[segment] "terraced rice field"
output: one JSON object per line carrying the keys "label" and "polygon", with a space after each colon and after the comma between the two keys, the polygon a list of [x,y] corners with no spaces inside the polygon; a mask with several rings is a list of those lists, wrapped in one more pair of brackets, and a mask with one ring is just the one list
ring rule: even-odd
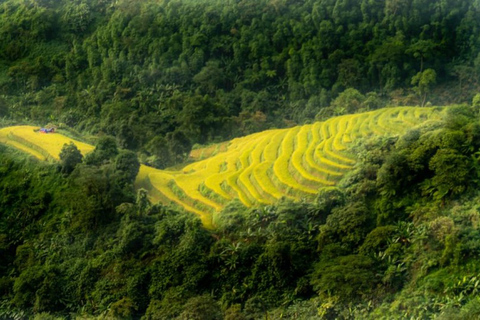
{"label": "terraced rice field", "polygon": [[[336,117],[323,122],[286,129],[269,130],[233,140],[228,143],[220,144],[205,150],[196,150],[196,156],[204,159],[191,164],[178,171],[159,170],[142,165],[136,180],[136,188],[147,188],[152,201],[180,207],[199,216],[206,227],[213,227],[212,216],[222,209],[229,200],[238,199],[247,207],[259,204],[270,204],[283,197],[297,200],[314,198],[320,188],[335,185],[347,171],[351,169],[355,163],[355,156],[349,152],[349,145],[357,139],[373,135],[389,135],[403,133],[408,129],[427,120],[441,118],[441,112],[438,108],[396,107],[382,109],[364,113]],[[0,141],[27,152],[40,159],[57,159],[63,144],[73,141],[84,155],[95,147],[74,140],[59,134],[43,134],[34,132],[35,127],[21,126],[0,129]]]}
{"label": "terraced rice field", "polygon": [[364,113],[336,117],[323,122],[286,129],[269,130],[232,140],[224,150],[205,159],[186,166],[181,171],[163,171],[142,167],[137,178],[137,186],[146,188],[153,199],[168,204],[174,204],[199,215],[206,226],[212,226],[212,216],[222,208],[228,200],[239,199],[246,207],[258,204],[270,204],[282,197],[298,200],[314,198],[320,188],[335,185],[347,171],[351,169],[355,163],[355,156],[349,152],[349,145],[357,139],[373,135],[391,135],[403,133],[408,129],[427,120],[440,118],[441,110],[434,108],[397,107],[382,109]]}
{"label": "terraced rice field", "polygon": [[189,160],[196,161],[202,160],[206,158],[208,158],[222,152],[226,151],[228,146],[228,142],[221,142],[223,143],[210,144],[212,145],[205,146],[198,148],[192,149],[189,155]]}
{"label": "terraced rice field", "polygon": [[83,155],[93,150],[93,146],[70,138],[58,133],[43,133],[33,131],[40,128],[32,126],[16,126],[14,127],[8,127],[0,129],[0,142],[14,147],[30,154],[41,160],[59,160],[59,155],[62,148],[65,143],[74,142]]}

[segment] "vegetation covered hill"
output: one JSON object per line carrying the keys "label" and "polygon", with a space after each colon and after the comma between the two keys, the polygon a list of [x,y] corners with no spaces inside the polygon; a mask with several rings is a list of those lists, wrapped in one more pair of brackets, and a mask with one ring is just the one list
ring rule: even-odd
{"label": "vegetation covered hill", "polygon": [[[103,318],[138,319],[480,319],[479,279],[480,253],[480,121],[480,4],[479,0],[153,0],[0,0],[0,139],[23,152],[0,144],[0,318],[67,319]],[[80,136],[100,136],[93,147],[64,144],[60,135],[35,136],[29,128],[5,129],[19,124],[41,126],[51,122]],[[206,229],[198,216],[184,210],[196,211],[206,222],[216,209],[215,229]],[[178,170],[189,154],[203,160]],[[213,144],[208,150],[190,152],[194,144]],[[152,203],[144,189],[134,189],[136,183],[164,203]],[[58,139],[56,149],[49,147],[48,137]],[[53,156],[61,161],[38,161]],[[24,150],[39,158],[25,157]],[[230,145],[216,143],[233,139]],[[448,107],[428,108],[429,104]]]}
{"label": "vegetation covered hill", "polygon": [[[440,118],[440,109],[396,107],[381,109],[365,113],[335,117],[323,122],[286,129],[269,130],[234,140],[228,143],[224,151],[184,167],[179,171],[167,171],[141,165],[136,180],[137,188],[145,188],[149,193],[149,198],[155,203],[161,201],[164,205],[174,204],[200,216],[205,226],[213,228],[212,218],[231,200],[237,199],[245,206],[273,204],[281,198],[296,200],[313,200],[321,188],[335,185],[345,173],[352,169],[356,159],[348,150],[349,145],[359,139],[374,135],[390,135],[405,132],[408,128],[429,120],[436,120]],[[38,128],[30,126],[16,126],[0,129],[0,141],[30,154],[42,160],[51,159],[59,160],[64,144],[73,142],[82,154],[86,155],[93,150],[92,146],[59,134],[46,134],[38,132]]]}
{"label": "vegetation covered hill", "polygon": [[480,25],[478,0],[390,0],[386,1],[350,0],[267,1],[183,0],[154,1],[108,0],[3,0],[0,4],[0,114],[21,123],[29,121],[38,126],[55,120],[90,134],[104,133],[115,136],[122,147],[139,151],[143,161],[161,168],[183,161],[192,144],[223,141],[263,130],[313,122],[314,118],[322,120],[332,116],[385,105],[421,105],[430,100],[435,105],[470,102],[477,90],[480,73]]}
{"label": "vegetation covered hill", "polygon": [[[35,317],[39,319],[105,317],[125,319],[261,319],[265,318],[308,319],[402,319],[407,318],[474,319],[480,315],[478,279],[480,229],[478,224],[480,125],[478,121],[480,96],[473,106],[453,106],[434,116],[438,119],[406,130],[404,134],[371,136],[351,150],[358,160],[334,188],[324,188],[310,201],[294,202],[285,198],[273,204],[247,208],[239,201],[229,201],[218,216],[215,230],[205,230],[197,216],[170,207],[150,203],[143,189],[134,194],[133,184],[140,165],[132,153],[118,150],[111,138],[100,139],[92,152],[70,172],[55,163],[34,161],[0,147],[0,213],[0,290],[1,294],[0,315],[7,318]],[[412,109],[407,110],[431,113],[434,109]],[[377,111],[381,115],[397,109]]]}

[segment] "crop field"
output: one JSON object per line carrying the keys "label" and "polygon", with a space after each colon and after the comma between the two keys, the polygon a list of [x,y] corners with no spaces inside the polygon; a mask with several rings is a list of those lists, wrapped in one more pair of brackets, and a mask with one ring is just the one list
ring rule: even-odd
{"label": "crop field", "polygon": [[93,146],[70,138],[58,133],[46,133],[34,132],[39,127],[29,126],[16,126],[14,127],[8,127],[0,129],[0,142],[14,147],[28,153],[41,160],[59,160],[59,155],[63,145],[73,142],[84,156],[95,148]]}
{"label": "crop field", "polygon": [[223,143],[219,143],[206,146],[201,146],[197,148],[192,149],[189,155],[189,160],[196,161],[202,160],[210,157],[219,153],[219,152],[223,152],[227,150],[228,142],[221,142]]}
{"label": "crop field", "polygon": [[142,169],[137,179],[137,186],[142,186],[153,192],[151,197],[166,204],[172,204],[199,215],[206,226],[212,226],[212,218],[229,200],[238,199],[247,207],[259,204],[270,204],[282,197],[298,200],[305,199],[313,199],[320,188],[335,185],[345,173],[355,165],[355,157],[349,150],[349,146],[358,139],[373,135],[393,135],[403,133],[408,129],[427,120],[440,118],[441,111],[437,108],[401,107],[393,107],[357,114],[341,116],[312,124],[285,129],[269,130],[235,139],[210,156],[187,166],[179,171],[163,171],[152,169]]}
{"label": "crop field", "polygon": [[[248,207],[260,204],[270,204],[283,197],[295,200],[313,199],[321,188],[335,185],[355,164],[356,158],[349,150],[350,145],[357,140],[372,135],[391,135],[403,133],[408,129],[430,119],[438,119],[442,116],[439,108],[393,107],[357,114],[335,117],[322,122],[285,129],[268,130],[198,150],[190,157],[204,159],[188,165],[177,171],[160,170],[142,165],[136,180],[136,188],[146,188],[152,201],[180,207],[199,216],[206,227],[213,227],[212,217],[223,208],[230,200],[237,199]],[[74,142],[83,154],[90,152],[94,147],[59,134],[44,134],[33,131],[37,127],[26,126],[0,128],[0,142],[13,146],[43,160],[58,160],[59,153],[64,143]]]}

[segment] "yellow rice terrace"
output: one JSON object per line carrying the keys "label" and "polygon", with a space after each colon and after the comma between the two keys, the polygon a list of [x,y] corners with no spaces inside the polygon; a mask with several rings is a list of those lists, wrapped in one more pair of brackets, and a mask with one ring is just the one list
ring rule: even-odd
{"label": "yellow rice terrace", "polygon": [[335,185],[346,172],[352,168],[355,163],[355,156],[349,152],[349,145],[356,140],[371,135],[384,135],[399,134],[427,120],[439,119],[441,110],[437,108],[403,107],[394,107],[357,114],[335,117],[322,122],[285,129],[269,130],[232,140],[226,150],[208,158],[189,165],[178,171],[165,171],[142,166],[137,177],[136,185],[148,190],[153,200],[168,204],[174,204],[199,215],[206,226],[212,226],[212,218],[214,213],[222,209],[227,202],[233,199],[239,199],[246,207],[258,204],[270,204],[283,197],[297,200],[313,198],[320,188]]}
{"label": "yellow rice terrace", "polygon": [[[320,188],[335,185],[347,171],[351,169],[355,163],[355,156],[349,152],[348,147],[354,140],[372,135],[399,134],[427,120],[440,118],[441,109],[435,108],[405,107],[393,107],[357,114],[335,117],[322,122],[285,129],[268,130],[233,140],[217,154],[191,164],[178,171],[161,170],[142,165],[136,180],[136,187],[148,190],[150,198],[155,202],[178,206],[200,216],[205,226],[212,227],[213,214],[221,210],[228,201],[238,199],[247,207],[259,204],[271,204],[283,197],[295,200],[309,199],[315,196]],[[58,133],[42,133],[35,127],[27,126],[0,128],[0,142],[7,144],[43,160],[52,159],[57,160],[64,143],[74,142],[81,152],[85,154],[93,150],[93,146],[75,140]]]}
{"label": "yellow rice terrace", "polygon": [[51,132],[51,133],[42,132],[38,127],[30,126],[17,126],[13,127],[8,127],[0,129],[0,142],[14,147],[30,154],[41,160],[45,160],[50,159],[59,160],[59,155],[64,144],[74,142],[77,147],[83,155],[93,150],[93,146],[65,136],[61,134]]}

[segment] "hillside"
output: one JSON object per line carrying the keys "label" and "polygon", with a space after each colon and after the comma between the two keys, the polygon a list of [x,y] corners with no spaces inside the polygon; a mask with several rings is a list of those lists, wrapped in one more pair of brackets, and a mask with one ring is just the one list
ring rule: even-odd
{"label": "hillside", "polygon": [[[0,0],[0,319],[66,320],[107,319],[132,320],[404,320],[480,320],[480,0]],[[59,128],[53,133],[37,132],[39,126]]]}
{"label": "hillside", "polygon": [[272,128],[283,128],[337,115],[388,106],[469,103],[479,89],[480,77],[478,3],[472,0],[427,1],[423,0],[389,1],[317,0],[293,1],[246,0],[242,1],[206,0],[135,1],[87,0],[73,2],[68,0],[8,0],[0,2],[0,116],[21,123],[63,123],[86,134],[115,136],[122,147],[136,151],[152,165],[163,168],[183,162],[192,145],[223,141]]}
{"label": "hillside", "polygon": [[[39,148],[67,138],[57,134],[37,134],[27,127],[2,128],[2,139],[8,138],[8,131],[25,135],[24,140],[16,139],[23,146],[18,154],[0,144],[0,254],[0,317],[46,319],[57,318],[186,319],[192,317],[222,319],[306,318],[311,319],[394,319],[436,317],[451,319],[475,319],[479,317],[478,279],[480,227],[478,223],[480,126],[478,122],[480,95],[473,106],[454,106],[443,108],[390,108],[334,118],[307,126],[267,131],[231,141],[226,150],[174,172],[139,166],[134,153],[116,149],[114,139],[106,137],[70,172],[60,171],[56,161],[39,161],[31,157],[22,158],[22,151],[44,156]],[[203,228],[199,217],[174,208],[185,207],[185,202],[170,206],[152,204],[140,188],[135,196],[132,185],[138,172],[137,183],[158,177],[156,188],[150,190],[152,196],[165,197],[172,188],[172,180],[180,186],[188,176],[194,188],[184,188],[184,194],[200,191],[194,189],[219,159],[240,165],[224,179],[241,191],[240,176],[246,172],[253,176],[258,165],[268,160],[275,176],[275,164],[286,184],[294,181],[304,187],[278,189],[280,199],[259,198],[258,204],[248,208],[240,201],[216,202],[222,194],[207,193],[204,198],[220,205],[213,231]],[[325,168],[344,176],[318,181],[318,194],[310,196],[305,181],[295,178],[307,173],[319,180]],[[207,226],[209,212],[194,208]],[[306,166],[310,151],[314,162],[321,170]],[[332,161],[331,167],[320,167],[323,157]],[[269,153],[270,145],[281,151]],[[336,188],[321,187],[335,182]],[[295,158],[305,160],[294,165]],[[228,172],[219,170],[213,176]]]}
{"label": "hillside", "polygon": [[[359,140],[370,136],[395,135],[403,133],[408,129],[429,120],[437,120],[441,118],[441,108],[393,107],[358,114],[335,117],[323,122],[286,129],[269,130],[230,141],[225,150],[205,159],[186,166],[179,171],[165,171],[141,165],[135,184],[137,188],[146,188],[153,203],[160,202],[166,205],[173,204],[200,216],[205,226],[211,228],[214,223],[212,219],[230,200],[237,199],[245,206],[273,204],[283,197],[297,201],[304,199],[311,201],[317,196],[320,188],[334,186],[355,164],[356,158],[349,150],[349,146]],[[29,153],[42,160],[51,159],[59,160],[59,154],[63,145],[73,141],[83,155],[92,151],[95,147],[58,134],[43,134],[35,131],[36,127],[27,126],[0,128],[0,142],[4,143]]]}
{"label": "hillside", "polygon": [[345,173],[352,169],[356,159],[348,147],[359,139],[374,135],[378,136],[399,134],[427,120],[436,120],[440,118],[440,109],[431,108],[397,107],[382,109],[364,113],[335,117],[323,122],[286,129],[270,130],[232,140],[226,150],[208,158],[186,166],[178,172],[155,170],[145,167],[141,168],[136,184],[150,191],[153,199],[167,204],[172,203],[179,205],[188,211],[199,214],[206,225],[211,225],[212,215],[221,210],[225,204],[234,199],[239,199],[244,206],[273,204],[281,198],[286,198],[298,201],[302,199],[314,200],[320,188],[335,185]]}

